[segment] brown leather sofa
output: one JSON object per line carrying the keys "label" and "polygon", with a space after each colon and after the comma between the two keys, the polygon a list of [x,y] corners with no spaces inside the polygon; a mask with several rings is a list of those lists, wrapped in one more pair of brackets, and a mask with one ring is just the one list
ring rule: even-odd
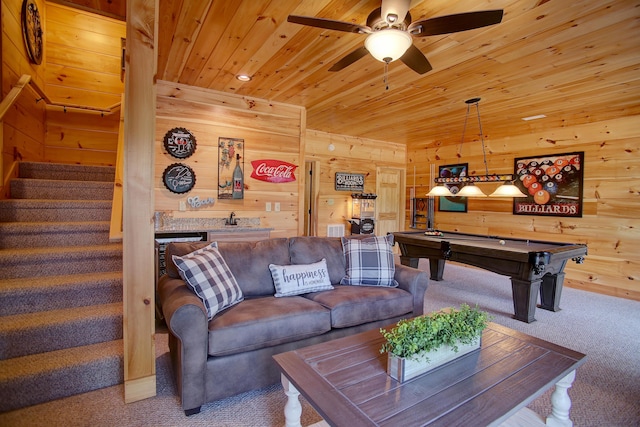
{"label": "brown leather sofa", "polygon": [[[400,286],[396,287],[338,285],[345,272],[345,259],[340,238],[314,237],[295,237],[291,238],[275,238],[256,242],[218,243],[218,249],[238,283],[245,297],[243,301],[217,314],[209,322],[202,301],[181,278],[171,256],[182,256],[207,245],[207,242],[171,243],[166,248],[167,273],[158,282],[158,294],[165,320],[169,330],[169,344],[174,375],[185,415],[199,413],[202,404],[279,382],[280,374],[271,356],[287,351],[391,324],[401,319],[423,314],[423,299],[429,281],[426,273],[399,264],[395,265],[395,279]],[[308,264],[317,262],[326,259],[329,276],[335,289],[295,296],[276,298],[269,265]]]}

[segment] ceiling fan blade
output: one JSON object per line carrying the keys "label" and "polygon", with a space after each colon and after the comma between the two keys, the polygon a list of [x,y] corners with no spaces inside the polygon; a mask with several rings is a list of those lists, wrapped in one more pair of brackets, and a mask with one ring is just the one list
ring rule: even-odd
{"label": "ceiling fan blade", "polygon": [[403,63],[416,72],[420,74],[424,74],[433,69],[431,65],[425,56],[416,46],[412,44],[409,48],[403,55],[400,59]]}
{"label": "ceiling fan blade", "polygon": [[501,22],[503,15],[503,10],[489,10],[483,11],[455,14],[437,17],[415,22],[409,26],[408,31],[415,36],[427,36],[447,34],[479,28],[496,24]]}
{"label": "ceiling fan blade", "polygon": [[289,15],[287,19],[288,22],[314,27],[339,31],[355,33],[370,33],[371,29],[368,27],[347,22],[313,17],[300,16],[294,15]]}
{"label": "ceiling fan blade", "polygon": [[[411,0],[382,0],[381,5],[381,14],[382,18],[386,20],[389,25],[390,25],[404,21],[410,7]],[[395,16],[395,20],[389,20],[390,15]]]}
{"label": "ceiling fan blade", "polygon": [[334,64],[328,71],[339,71],[345,68],[368,54],[368,50],[363,46],[353,51]]}

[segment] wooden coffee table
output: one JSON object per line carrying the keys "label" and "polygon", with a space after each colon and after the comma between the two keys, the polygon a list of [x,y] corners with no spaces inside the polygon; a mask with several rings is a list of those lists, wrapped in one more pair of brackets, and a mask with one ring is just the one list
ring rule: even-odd
{"label": "wooden coffee table", "polygon": [[552,396],[552,413],[546,420],[546,425],[570,426],[569,411],[571,404],[567,391],[574,379],[576,370],[585,360],[586,355],[490,322],[483,334],[481,349],[459,358],[435,370],[401,384],[386,374],[387,355],[379,352],[383,339],[379,331],[374,330],[276,355],[275,360],[282,372],[282,381],[288,400],[285,409],[286,427],[300,426],[301,406],[297,396],[301,393],[329,425],[354,427],[363,426],[473,426],[498,425],[510,419],[518,419],[519,425],[530,423],[544,425],[544,420],[524,407],[555,384],[556,389]]}

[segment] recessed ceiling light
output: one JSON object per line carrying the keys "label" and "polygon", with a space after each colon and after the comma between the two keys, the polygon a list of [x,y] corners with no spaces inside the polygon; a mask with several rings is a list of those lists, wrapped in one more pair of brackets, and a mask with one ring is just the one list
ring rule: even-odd
{"label": "recessed ceiling light", "polygon": [[544,118],[546,118],[546,115],[542,114],[538,115],[536,115],[522,118],[522,120],[527,121],[539,119]]}
{"label": "recessed ceiling light", "polygon": [[236,79],[240,81],[247,82],[252,80],[252,77],[248,75],[244,74],[238,74],[237,76],[236,74]]}

